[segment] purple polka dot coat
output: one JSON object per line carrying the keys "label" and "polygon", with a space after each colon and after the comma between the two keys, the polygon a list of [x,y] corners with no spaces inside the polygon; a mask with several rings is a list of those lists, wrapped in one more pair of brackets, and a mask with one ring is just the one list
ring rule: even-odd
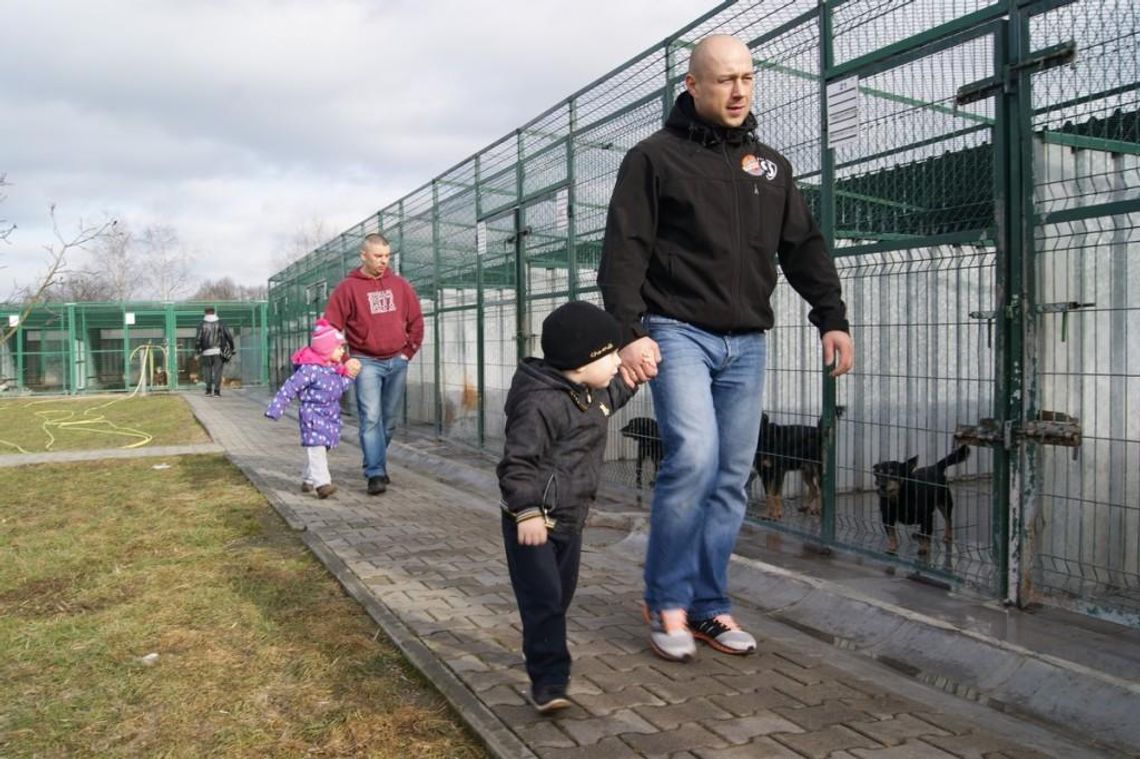
{"label": "purple polka dot coat", "polygon": [[354,379],[341,375],[333,367],[314,364],[302,364],[281,387],[267,408],[265,415],[274,420],[279,419],[293,398],[299,398],[299,412],[301,445],[307,447],[324,446],[330,449],[338,444],[341,430],[340,397]]}

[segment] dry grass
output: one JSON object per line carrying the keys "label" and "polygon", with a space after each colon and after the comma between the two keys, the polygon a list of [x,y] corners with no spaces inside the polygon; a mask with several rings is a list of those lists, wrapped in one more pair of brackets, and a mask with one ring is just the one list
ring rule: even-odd
{"label": "dry grass", "polygon": [[[285,525],[244,477],[220,456],[189,456],[171,460],[169,469],[154,469],[154,459],[1,469],[0,576],[0,756],[304,756],[473,757],[486,755],[437,693],[425,684]],[[159,654],[149,666],[143,657]]]}
{"label": "dry grass", "polygon": [[144,397],[111,396],[69,397],[36,397],[0,401],[0,454],[129,447],[140,443],[151,446],[186,444],[209,442],[209,437],[192,415],[186,402],[180,396],[163,394]]}

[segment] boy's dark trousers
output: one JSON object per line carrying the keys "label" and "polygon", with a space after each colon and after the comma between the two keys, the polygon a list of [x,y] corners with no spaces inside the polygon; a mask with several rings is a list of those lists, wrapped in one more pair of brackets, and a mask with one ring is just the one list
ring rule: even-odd
{"label": "boy's dark trousers", "polygon": [[581,551],[581,531],[550,530],[545,544],[538,546],[521,546],[517,539],[517,524],[505,514],[502,519],[502,528],[510,577],[520,612],[523,628],[523,651],[533,690],[551,686],[565,687],[569,681],[571,659],[566,642],[566,613],[576,589]]}

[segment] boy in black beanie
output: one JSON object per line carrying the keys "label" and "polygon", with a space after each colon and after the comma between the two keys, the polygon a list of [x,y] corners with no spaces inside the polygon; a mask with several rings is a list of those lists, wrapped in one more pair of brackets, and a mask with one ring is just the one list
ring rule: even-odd
{"label": "boy in black beanie", "polygon": [[619,366],[620,331],[618,323],[602,309],[585,302],[569,302],[554,310],[543,322],[541,341],[544,358],[526,358],[518,366],[507,398],[504,455],[497,468],[501,496],[502,526],[508,566],[523,625],[523,648],[534,707],[543,715],[570,706],[566,696],[571,660],[566,641],[566,613],[577,586],[582,532],[589,506],[597,491],[605,446],[608,418],[637,392],[614,380]]}

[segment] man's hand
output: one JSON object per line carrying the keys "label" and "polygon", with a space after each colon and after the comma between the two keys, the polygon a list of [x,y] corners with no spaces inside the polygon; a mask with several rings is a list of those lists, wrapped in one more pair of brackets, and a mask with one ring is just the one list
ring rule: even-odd
{"label": "man's hand", "polygon": [[345,362],[345,368],[347,375],[354,380],[359,374],[362,368],[362,364],[358,359],[352,358]]}
{"label": "man's hand", "polygon": [[547,528],[543,519],[535,517],[521,522],[517,524],[517,536],[519,545],[532,546],[538,546],[544,544],[547,539]]}
{"label": "man's hand", "polygon": [[632,389],[639,383],[645,383],[657,375],[657,364],[661,362],[662,358],[658,344],[651,338],[647,336],[633,341],[619,351],[620,364],[619,371],[623,380],[628,387]]}
{"label": "man's hand", "polygon": [[854,349],[853,342],[849,334],[840,330],[833,330],[825,333],[821,339],[823,354],[823,364],[830,368],[834,363],[834,367],[830,373],[830,377],[838,377],[850,371],[854,364]]}

